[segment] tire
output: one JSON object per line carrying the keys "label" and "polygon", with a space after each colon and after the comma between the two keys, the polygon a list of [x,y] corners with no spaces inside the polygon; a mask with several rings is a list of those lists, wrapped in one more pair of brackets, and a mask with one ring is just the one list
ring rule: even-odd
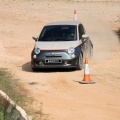
{"label": "tire", "polygon": [[83,56],[81,52],[78,60],[78,65],[76,69],[78,70],[82,70],[83,68]]}
{"label": "tire", "polygon": [[32,68],[32,69],[33,72],[37,72],[39,70],[35,68]]}
{"label": "tire", "polygon": [[39,69],[36,68],[33,68],[33,62],[31,60],[31,68],[33,72],[35,72]]}

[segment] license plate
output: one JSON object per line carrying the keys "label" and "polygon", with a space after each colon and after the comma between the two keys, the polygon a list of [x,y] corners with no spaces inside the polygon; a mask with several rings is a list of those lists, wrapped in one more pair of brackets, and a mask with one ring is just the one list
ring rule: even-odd
{"label": "license plate", "polygon": [[62,60],[56,59],[47,59],[46,58],[45,63],[62,63]]}

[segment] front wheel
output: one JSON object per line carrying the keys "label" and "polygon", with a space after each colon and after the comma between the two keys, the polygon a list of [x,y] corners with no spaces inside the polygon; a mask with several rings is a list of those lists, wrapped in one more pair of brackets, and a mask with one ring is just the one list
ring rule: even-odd
{"label": "front wheel", "polygon": [[39,69],[33,67],[33,65],[34,65],[32,61],[31,62],[31,68],[33,72],[35,72]]}
{"label": "front wheel", "polygon": [[83,68],[83,57],[81,53],[78,60],[78,65],[76,69],[78,70],[82,70]]}
{"label": "front wheel", "polygon": [[32,68],[32,69],[33,72],[37,72],[39,70],[35,68]]}

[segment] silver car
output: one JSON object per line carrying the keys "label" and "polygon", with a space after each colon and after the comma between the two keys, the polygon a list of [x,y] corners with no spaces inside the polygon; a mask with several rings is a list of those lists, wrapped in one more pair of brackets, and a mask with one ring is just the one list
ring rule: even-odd
{"label": "silver car", "polygon": [[35,41],[35,45],[33,50],[31,54],[31,67],[33,71],[36,71],[37,69],[48,68],[73,68],[81,70],[83,67],[83,59],[88,56],[91,57],[93,48],[93,45],[88,35],[86,35],[84,27],[80,22],[76,21],[62,21],[60,22],[55,22],[49,23],[43,27],[43,28],[39,36],[40,37],[33,37],[33,38]]}

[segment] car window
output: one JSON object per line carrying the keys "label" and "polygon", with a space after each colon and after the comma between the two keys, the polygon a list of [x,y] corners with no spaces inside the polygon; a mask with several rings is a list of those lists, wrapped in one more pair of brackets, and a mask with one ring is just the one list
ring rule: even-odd
{"label": "car window", "polygon": [[77,40],[77,27],[74,25],[52,25],[50,26],[45,26],[42,31],[41,33],[38,41],[73,41]]}
{"label": "car window", "polygon": [[79,24],[79,39],[81,39],[83,34],[85,34],[85,30],[83,25],[81,24]]}

